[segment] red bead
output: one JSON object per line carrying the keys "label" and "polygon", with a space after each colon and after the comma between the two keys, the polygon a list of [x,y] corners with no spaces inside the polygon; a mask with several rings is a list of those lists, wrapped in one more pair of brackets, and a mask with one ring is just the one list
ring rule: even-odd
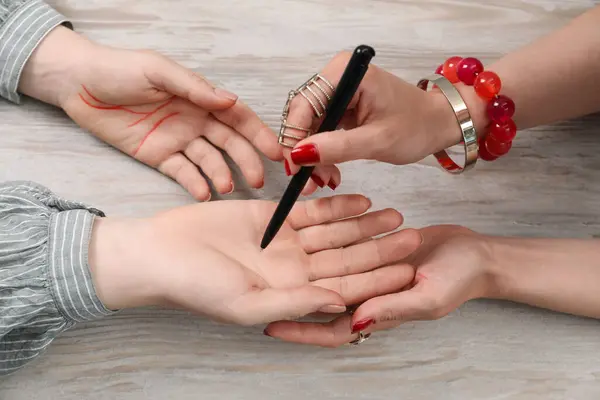
{"label": "red bead", "polygon": [[467,85],[473,85],[477,76],[484,70],[483,64],[477,59],[472,57],[468,57],[461,60],[457,65],[457,75],[458,79]]}
{"label": "red bead", "polygon": [[490,101],[487,106],[487,113],[491,121],[502,124],[506,122],[511,119],[515,112],[515,104],[508,96],[500,95]]}
{"label": "red bead", "polygon": [[512,146],[512,142],[501,142],[497,140],[491,136],[487,136],[484,142],[485,147],[489,153],[494,156],[499,157],[508,153]]}
{"label": "red bead", "polygon": [[435,71],[435,75],[436,74],[442,75],[443,68],[443,64],[440,64]]}
{"label": "red bead", "polygon": [[451,83],[455,83],[459,82],[457,74],[457,65],[462,59],[461,57],[456,56],[448,58],[443,65],[443,74]]}
{"label": "red bead", "polygon": [[492,123],[490,127],[489,135],[495,139],[500,142],[511,142],[515,138],[516,134],[517,128],[513,120],[509,119],[507,122],[500,124],[496,123]]}
{"label": "red bead", "polygon": [[478,75],[475,81],[474,86],[475,90],[479,96],[485,99],[490,100],[496,96],[500,92],[501,86],[501,81],[499,77],[494,72],[488,71],[484,71]]}
{"label": "red bead", "polygon": [[479,143],[479,158],[480,158],[485,161],[493,161],[499,158],[490,154],[485,146],[484,140],[480,138]]}

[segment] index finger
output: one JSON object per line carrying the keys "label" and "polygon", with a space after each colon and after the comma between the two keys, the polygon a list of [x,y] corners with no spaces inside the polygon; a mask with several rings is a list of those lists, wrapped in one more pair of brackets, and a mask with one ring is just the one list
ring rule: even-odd
{"label": "index finger", "polygon": [[[341,52],[336,55],[318,74],[326,80],[322,81],[318,80],[307,88],[303,95],[299,94],[291,101],[287,121],[287,125],[302,128],[300,129],[286,128],[286,133],[305,139],[309,135],[301,129],[309,129],[314,133],[318,128],[323,118],[317,115],[317,111],[324,113],[326,107],[330,99],[323,92],[327,93],[330,98],[333,93],[328,85],[331,85],[335,90],[347,65],[352,53],[348,52]],[[284,151],[284,156],[290,163],[291,172],[295,174],[299,168],[291,159],[291,149],[286,148]],[[356,107],[360,95],[361,87],[353,97],[347,109],[351,110]],[[293,144],[297,143],[298,139],[286,138],[286,143]]]}
{"label": "index finger", "polygon": [[276,134],[264,123],[252,109],[242,102],[238,100],[236,104],[227,109],[212,111],[213,116],[239,133],[270,159],[274,161],[279,161],[283,159],[283,149],[278,143]]}
{"label": "index finger", "polygon": [[361,195],[339,195],[328,197],[309,200],[296,203],[289,214],[288,220],[291,226],[296,230],[315,225],[319,225],[328,222],[360,215],[366,212],[372,205],[371,201],[367,198]]}

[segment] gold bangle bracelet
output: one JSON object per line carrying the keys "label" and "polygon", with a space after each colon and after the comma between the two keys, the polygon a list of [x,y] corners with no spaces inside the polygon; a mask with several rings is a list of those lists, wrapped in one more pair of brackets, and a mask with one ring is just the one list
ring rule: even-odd
{"label": "gold bangle bracelet", "polygon": [[417,85],[422,90],[427,91],[430,82],[438,87],[448,101],[453,110],[462,133],[465,155],[465,161],[464,168],[455,163],[445,150],[440,151],[434,154],[435,158],[445,170],[451,173],[458,174],[470,169],[474,166],[478,158],[478,146],[477,137],[474,125],[466,105],[462,97],[458,91],[448,79],[441,75],[434,74],[420,80]]}

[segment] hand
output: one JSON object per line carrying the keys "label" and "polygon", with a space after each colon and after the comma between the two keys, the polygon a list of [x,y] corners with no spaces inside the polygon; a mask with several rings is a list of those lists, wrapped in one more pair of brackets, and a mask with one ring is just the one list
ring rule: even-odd
{"label": "hand", "polygon": [[123,50],[95,44],[62,26],[52,31],[36,51],[26,66],[20,88],[22,92],[59,106],[78,124],[109,144],[177,181],[199,200],[209,200],[210,190],[198,167],[208,176],[219,193],[228,193],[234,190],[231,172],[219,149],[224,151],[237,163],[249,184],[254,188],[262,187],[264,180],[264,166],[253,145],[273,160],[282,160],[282,152],[274,134],[251,109],[238,100],[236,95],[215,87],[202,77],[155,52]]}
{"label": "hand", "polygon": [[411,321],[440,319],[468,300],[487,296],[497,292],[492,278],[490,258],[485,237],[460,226],[432,226],[421,230],[424,240],[423,245],[414,253],[403,261],[416,266],[415,280],[403,290],[396,293],[375,297],[361,304],[352,316],[343,316],[327,323],[304,323],[284,321],[274,322],[267,327],[268,335],[287,341],[331,347],[335,347],[349,342],[357,337],[356,331],[367,333],[396,327],[403,323]]}
{"label": "hand", "polygon": [[169,305],[189,309],[217,320],[247,325],[300,317],[315,312],[344,312],[346,304],[353,304],[373,296],[396,291],[413,279],[413,268],[396,262],[411,254],[420,244],[421,237],[417,230],[407,229],[375,239],[370,237],[393,231],[403,222],[399,212],[389,209],[361,215],[370,207],[370,202],[360,195],[345,195],[297,203],[278,235],[267,249],[261,251],[259,244],[264,230],[277,204],[265,201],[223,201],[191,205],[162,213],[150,219],[141,221],[101,219],[95,221],[90,252],[90,264],[99,296],[108,307],[116,309],[146,305]]}
{"label": "hand", "polygon": [[[398,165],[416,162],[436,152],[456,144],[462,139],[455,115],[441,92],[437,91],[425,92],[375,65],[371,64],[340,125],[346,131],[326,132],[312,136],[297,143],[292,152],[285,152],[290,172],[294,174],[299,170],[298,166],[315,165],[321,167],[319,174],[322,180],[326,183],[332,179],[339,185],[339,171],[328,169],[333,164],[362,159],[375,160]],[[309,102],[301,96],[297,96],[290,105],[289,123],[302,127],[311,127],[315,130],[321,122],[316,118]],[[351,55],[344,52],[339,54],[320,72],[333,86],[337,86]],[[315,92],[324,103],[328,100],[315,88]],[[475,102],[473,107],[480,106],[479,102]]]}

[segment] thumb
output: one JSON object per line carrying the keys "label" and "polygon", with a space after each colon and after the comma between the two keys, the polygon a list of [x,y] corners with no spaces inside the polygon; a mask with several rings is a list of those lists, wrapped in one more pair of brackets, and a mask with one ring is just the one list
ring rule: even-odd
{"label": "thumb", "polygon": [[251,325],[276,321],[297,319],[318,311],[330,313],[343,313],[346,309],[343,298],[336,292],[316,286],[306,285],[301,287],[288,289],[275,289],[271,288],[246,294],[232,307],[235,315],[239,316],[238,320],[243,325]]}
{"label": "thumb", "polygon": [[430,320],[438,319],[445,315],[443,314],[440,300],[428,293],[423,291],[421,286],[418,284],[410,290],[378,297],[369,300],[362,304],[356,311],[353,316],[352,323],[352,333],[363,330],[373,325],[376,329],[377,325],[392,326],[396,326],[407,321]]}
{"label": "thumb", "polygon": [[340,130],[313,135],[308,138],[297,143],[291,153],[291,158],[294,164],[303,166],[319,164],[330,165],[354,160],[365,159],[373,159],[375,154],[380,150],[381,144],[377,142],[376,135],[377,131],[370,126],[362,126],[346,131]]}
{"label": "thumb", "polygon": [[193,71],[188,69],[168,58],[158,55],[154,62],[149,63],[150,67],[146,72],[146,76],[149,82],[157,89],[185,99],[208,111],[215,111],[227,109],[231,107],[237,102],[238,96],[221,88],[216,88],[201,76]]}

